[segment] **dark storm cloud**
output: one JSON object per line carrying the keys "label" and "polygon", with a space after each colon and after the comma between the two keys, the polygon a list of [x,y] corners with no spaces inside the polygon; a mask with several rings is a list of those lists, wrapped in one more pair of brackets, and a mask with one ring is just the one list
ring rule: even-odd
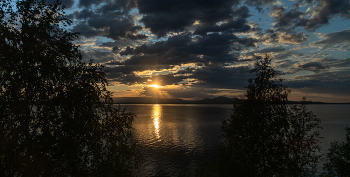
{"label": "dark storm cloud", "polygon": [[163,89],[166,91],[171,95],[176,98],[190,98],[195,99],[212,98],[215,96],[211,95],[210,96],[211,91],[204,88],[196,88],[190,87],[192,88],[183,88],[175,90],[171,90]]}
{"label": "dark storm cloud", "polygon": [[285,61],[278,62],[278,68],[287,68],[291,67],[295,64],[295,60],[294,62],[289,60],[283,60]]}
{"label": "dark storm cloud", "polygon": [[144,39],[147,37],[144,35],[136,34],[134,33],[143,28],[139,26],[134,26],[132,19],[133,21],[133,19],[125,17],[121,18],[115,18],[107,17],[103,15],[104,16],[100,16],[90,17],[88,21],[87,20],[88,25],[94,29],[105,31],[107,33],[106,37],[117,40],[121,37],[126,37],[133,40],[140,39]]}
{"label": "dark storm cloud", "polygon": [[85,61],[89,61],[92,60],[96,63],[104,63],[110,61],[112,61],[116,59],[116,55],[113,53],[104,51],[96,50],[89,50],[87,51],[81,51],[82,54]]}
{"label": "dark storm cloud", "polygon": [[300,68],[304,70],[307,70],[315,72],[320,72],[322,70],[329,69],[329,66],[325,66],[325,65],[319,62],[311,62],[303,64],[302,64],[298,66]]}
{"label": "dark storm cloud", "polygon": [[106,0],[79,0],[79,6],[82,7],[90,7],[92,5],[97,5],[103,2],[106,2]]}
{"label": "dark storm cloud", "polygon": [[326,59],[321,60],[322,62],[327,64],[328,66],[332,67],[341,68],[346,67],[350,67],[350,58],[339,59],[325,58]]}
{"label": "dark storm cloud", "polygon": [[208,66],[194,71],[191,77],[198,79],[201,83],[196,83],[195,85],[203,86],[207,88],[217,88],[238,89],[242,89],[249,83],[247,82],[249,78],[253,77],[253,73],[250,73],[252,69],[248,67],[222,68],[224,67],[216,66]]}
{"label": "dark storm cloud", "polygon": [[75,11],[73,14],[75,18],[80,19],[86,19],[90,17],[94,16],[94,12],[90,9],[84,9],[80,11]]}
{"label": "dark storm cloud", "polygon": [[239,38],[232,34],[224,34],[213,33],[200,37],[194,37],[187,35],[179,35],[170,37],[167,41],[158,42],[148,45],[145,44],[135,48],[129,47],[119,53],[122,55],[133,55],[130,59],[125,61],[125,64],[129,65],[152,64],[161,64],[174,65],[194,62],[207,64],[212,63],[219,63],[232,62],[237,60],[238,54],[232,53],[234,50],[239,51],[243,48],[250,47],[254,47],[257,41],[251,38]]}
{"label": "dark storm cloud", "polygon": [[[233,17],[242,18],[247,18],[249,15],[249,11],[247,7],[234,8],[240,1],[224,0],[217,0],[213,1],[209,0],[180,0],[176,1],[168,0],[164,0],[160,1],[156,0],[138,0],[137,2],[140,14],[141,13],[145,15],[141,20],[145,25],[148,28],[159,37],[164,36],[169,32],[179,32],[192,25],[197,21],[201,23],[199,31],[202,33],[207,29],[208,33],[210,31],[216,32],[219,30],[227,30],[231,26],[237,26],[237,22],[233,21],[229,22],[227,25],[214,27],[216,23],[222,21],[230,21]],[[240,25],[241,28],[243,25]]]}
{"label": "dark storm cloud", "polygon": [[350,30],[349,30],[338,31],[340,32],[329,33],[324,35],[321,37],[325,39],[316,42],[316,44],[323,45],[326,47],[328,47],[332,45],[342,44],[342,43],[346,44],[350,44]]}
{"label": "dark storm cloud", "polygon": [[[290,61],[283,61],[278,63],[283,63],[278,67],[290,67],[291,69],[285,73],[290,74],[295,73],[299,71],[311,71],[315,73],[331,73],[329,69],[331,68],[339,70],[348,70],[348,76],[350,76],[350,69],[349,71],[350,63],[350,59],[348,58],[341,59],[327,58],[323,58],[325,59],[320,59],[317,61],[310,62],[306,63],[298,64],[296,62]],[[319,75],[314,75],[316,76],[320,76],[323,74],[317,74]],[[313,79],[317,79],[315,76]],[[325,79],[319,78],[320,79],[324,80]],[[295,54],[298,55],[302,55],[300,54]]]}
{"label": "dark storm cloud", "polygon": [[137,83],[143,83],[148,81],[146,80],[148,79],[137,76],[134,74],[135,68],[131,67],[120,66],[118,67],[105,67],[104,70],[107,71],[107,78],[112,81],[116,81],[121,83],[129,85]]}
{"label": "dark storm cloud", "polygon": [[244,19],[241,18],[239,19],[230,20],[229,22],[219,25],[209,26],[203,25],[197,28],[194,34],[205,35],[209,32],[224,32],[230,30],[230,32],[234,32],[231,30],[233,30],[236,32],[245,32],[250,30],[251,28],[250,26],[245,23],[248,22]]}
{"label": "dark storm cloud", "polygon": [[80,22],[79,24],[74,27],[73,31],[79,32],[81,36],[82,35],[86,37],[103,36],[116,40],[118,40],[121,38],[125,38],[133,40],[143,39],[147,38],[147,36],[143,34],[137,34],[137,32],[141,29],[143,29],[139,26],[134,26],[131,18],[113,18],[102,16],[94,16],[96,17],[90,17],[88,21],[87,19],[87,23],[84,21]]}
{"label": "dark storm cloud", "polygon": [[[71,15],[74,20],[79,20],[80,22],[73,29],[73,31],[78,32],[83,36],[87,37],[102,36],[110,38],[115,40],[124,39],[136,40],[148,38],[146,37],[148,36],[138,33],[144,28],[140,26],[134,25],[135,21],[134,17],[129,14],[130,11],[133,6],[133,1],[127,0],[105,1],[107,0],[81,0],[79,5],[86,8],[80,11],[76,11]],[[93,5],[101,5],[96,8],[89,8]]]}
{"label": "dark storm cloud", "polygon": [[135,55],[133,56],[129,59],[125,61],[125,64],[128,65],[162,65],[167,64],[163,57],[156,54],[152,54],[150,55],[145,55],[141,56]]}
{"label": "dark storm cloud", "polygon": [[337,14],[338,14],[346,18],[350,18],[350,13],[349,15],[350,9],[350,2],[347,0],[319,0],[319,6],[314,12],[305,27],[307,29],[314,29],[329,23],[330,18]]}
{"label": "dark storm cloud", "polygon": [[[69,8],[73,6],[74,2],[74,0],[61,0],[62,4],[67,8]],[[51,2],[55,2],[55,0],[46,0],[46,2],[53,3]]]}
{"label": "dark storm cloud", "polygon": [[347,95],[347,97],[350,93],[350,71],[346,69],[345,70],[332,72],[328,72],[316,73],[312,75],[300,76],[298,76],[295,80],[291,81],[292,80],[286,81],[286,85],[290,87],[291,88],[303,88],[306,90],[302,90],[306,92],[319,93],[332,94],[343,95]]}
{"label": "dark storm cloud", "polygon": [[97,10],[98,13],[100,13],[112,15],[118,15],[127,14],[131,8],[135,7],[135,3],[134,0],[116,0],[110,1],[112,0],[107,0],[105,4],[104,4],[99,8]]}
{"label": "dark storm cloud", "polygon": [[316,93],[330,94],[339,95],[343,95],[348,96],[350,93],[350,81],[341,81],[343,82],[337,81],[323,81],[318,78],[310,80],[304,80],[286,81],[285,84],[293,90],[294,89],[304,89],[302,90],[303,92]]}
{"label": "dark storm cloud", "polygon": [[183,31],[186,27],[192,25],[195,21],[195,19],[187,18],[193,15],[190,15],[195,12],[185,11],[186,12],[179,11],[170,14],[168,13],[163,13],[151,14],[144,16],[141,20],[145,25],[145,27],[150,28],[151,32],[155,34],[160,37],[165,35],[170,31],[175,32],[179,32]]}
{"label": "dark storm cloud", "polygon": [[316,0],[297,0],[297,4],[298,3],[297,5],[301,4],[311,3],[315,1],[318,1]]}
{"label": "dark storm cloud", "polygon": [[73,32],[77,32],[81,35],[88,38],[98,36],[102,36],[107,35],[105,31],[99,30],[92,28],[87,24],[85,22],[81,22],[79,23],[75,26],[74,27],[72,30]]}
{"label": "dark storm cloud", "polygon": [[304,18],[305,13],[297,10],[298,9],[292,9],[286,12],[284,7],[282,7],[274,6],[272,10],[273,10],[274,13],[271,15],[275,17],[274,19],[277,23],[276,22],[275,27],[290,27],[305,26],[307,22],[307,19]]}
{"label": "dark storm cloud", "polygon": [[259,6],[271,4],[278,2],[278,0],[245,0],[245,3],[252,6]]}
{"label": "dark storm cloud", "polygon": [[[334,15],[339,15],[345,18],[350,18],[350,2],[347,0],[319,0],[317,1],[300,1],[295,3],[293,8],[287,11],[284,7],[274,7],[273,9],[274,13],[271,15],[275,17],[276,24],[275,27],[288,27],[293,29],[296,27],[303,27],[308,30],[313,30],[329,23],[329,21]],[[299,10],[299,3],[313,3],[316,2],[317,6],[312,12],[311,16],[305,12]]]}

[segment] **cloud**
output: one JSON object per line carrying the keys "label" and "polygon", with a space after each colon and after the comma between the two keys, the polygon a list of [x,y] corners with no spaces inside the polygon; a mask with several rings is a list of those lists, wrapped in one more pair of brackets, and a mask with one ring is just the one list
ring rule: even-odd
{"label": "cloud", "polygon": [[93,5],[97,5],[103,2],[106,2],[106,0],[79,0],[79,6],[82,7],[89,7]]}
{"label": "cloud", "polygon": [[261,42],[268,43],[282,43],[297,44],[301,44],[307,41],[307,35],[301,32],[296,34],[296,33],[291,32],[279,31],[269,30],[267,34],[261,35],[260,40]]}
{"label": "cloud", "polygon": [[249,10],[245,7],[237,8],[232,8],[239,4],[239,1],[223,0],[208,1],[198,0],[163,1],[151,0],[138,0],[137,2],[140,13],[145,15],[141,20],[150,31],[159,37],[164,36],[170,32],[179,32],[184,31],[187,27],[191,26],[197,21],[201,24],[199,28],[200,34],[204,33],[205,29],[215,32],[219,30],[228,30],[230,26],[237,26],[234,21],[230,22],[225,26],[215,26],[216,23],[222,21],[230,21],[234,17],[247,18]]}
{"label": "cloud", "polygon": [[137,68],[140,67],[145,67],[142,65],[137,65],[131,66],[127,66],[111,67],[104,68],[108,71],[107,77],[112,80],[125,84],[129,84],[130,85],[138,83],[148,83],[151,79],[153,84],[157,84],[162,86],[169,85],[176,85],[182,83],[186,84],[185,79],[189,79],[194,81],[188,81],[191,83],[186,83],[195,87],[210,88],[242,89],[248,84],[246,81],[254,75],[250,73],[251,69],[252,68],[246,67],[224,68],[220,66],[209,66],[198,69],[193,69],[181,70],[174,74],[165,74],[149,76],[145,76],[141,77],[134,74],[134,70],[135,71],[139,69],[141,70],[144,68]]}
{"label": "cloud", "polygon": [[328,66],[336,68],[343,68],[350,67],[350,58],[338,59],[328,58],[324,58],[326,59],[321,60],[322,62],[327,64]]}
{"label": "cloud", "polygon": [[182,80],[186,78],[182,76],[174,76],[173,74],[170,74],[166,75],[155,75],[150,77],[150,80],[152,80],[152,84],[156,84],[160,86],[171,85],[177,84],[182,81]]}
{"label": "cloud", "polygon": [[[82,36],[89,37],[103,36],[115,40],[125,39],[134,40],[140,40],[148,38],[145,34],[141,34],[143,27],[135,24],[135,16],[129,13],[134,5],[133,1],[125,0],[108,1],[104,0],[88,0],[84,1],[80,0],[79,5],[85,8],[79,11],[77,10],[70,16],[79,23],[75,26],[74,25],[73,32],[79,32]],[[96,8],[91,8],[89,7],[97,4],[101,5]]]}
{"label": "cloud", "polygon": [[278,47],[275,47],[271,48],[266,48],[258,50],[255,50],[251,52],[249,52],[249,54],[262,53],[262,54],[275,53],[282,52],[286,51],[286,48]]}
{"label": "cloud", "polygon": [[292,9],[286,12],[284,7],[274,6],[273,7],[273,12],[270,16],[274,17],[274,21],[277,22],[274,26],[277,27],[292,27],[292,28],[300,26],[305,26],[307,22],[307,19],[305,19],[305,13],[297,10],[298,9]]}
{"label": "cloud", "polygon": [[[61,0],[62,4],[67,8],[69,8],[73,6],[74,2],[74,0]],[[46,0],[46,2],[53,3],[51,2],[55,2],[55,0]]]}
{"label": "cloud", "polygon": [[156,89],[152,87],[146,87],[148,86],[144,87],[141,93],[141,95],[154,97],[156,94],[158,97],[159,98],[173,98],[192,99],[197,99],[210,98],[215,97],[211,95],[211,93],[213,91],[203,88],[197,88],[189,87],[181,86],[183,87],[178,87],[172,88],[174,87],[168,87],[158,88]]}
{"label": "cloud", "polygon": [[[350,30],[342,27],[342,31],[324,34],[310,32],[330,23],[332,18],[338,16],[349,19],[350,7],[348,0],[295,0],[291,1],[269,0],[161,0],[77,0],[78,8],[66,17],[74,21],[73,31],[80,32],[81,39],[93,38],[95,42],[82,44],[82,52],[85,60],[92,59],[107,66],[109,80],[124,85],[146,85],[152,81],[161,81],[162,89],[172,96],[184,98],[213,96],[219,88],[241,90],[248,84],[247,80],[253,76],[248,65],[265,54],[272,54],[274,64],[285,73],[286,78],[297,79],[289,82],[294,88],[305,89],[327,90],[324,84],[334,84],[334,90],[349,83],[345,76],[350,66],[349,58],[338,59],[339,55],[347,55],[347,53],[338,54],[327,51],[340,50],[344,51],[349,50],[350,38]],[[69,6],[73,5],[73,0],[64,0]],[[333,30],[331,26],[320,30],[324,31]],[[323,52],[316,51],[321,48]]]}
{"label": "cloud", "polygon": [[[308,30],[312,31],[324,25],[329,24],[329,21],[333,16],[338,15],[348,19],[350,18],[350,2],[347,0],[319,0],[317,1],[308,0],[304,1],[298,1],[294,4],[294,8],[287,11],[284,7],[280,7],[274,6],[273,9],[273,13],[270,15],[276,18],[273,19],[276,21],[275,27],[285,27],[294,29],[296,27],[303,27]],[[315,4],[313,8],[312,6],[309,11],[305,12],[299,10],[299,3]],[[313,3],[317,2],[317,4]]]}
{"label": "cloud", "polygon": [[117,54],[111,53],[113,52],[108,52],[100,50],[86,50],[81,52],[83,56],[84,60],[88,61],[92,60],[96,63],[104,63],[110,61],[116,60],[119,57],[115,55]]}
{"label": "cloud", "polygon": [[92,28],[85,22],[81,22],[77,24],[76,24],[72,30],[73,32],[77,32],[82,36],[86,37],[87,38],[98,36],[104,36],[108,34],[105,31]]}
{"label": "cloud", "polygon": [[169,37],[167,41],[156,42],[148,45],[145,44],[135,48],[129,47],[119,53],[122,55],[133,55],[130,59],[125,61],[125,64],[131,65],[150,64],[158,65],[159,64],[176,65],[188,63],[202,63],[206,64],[213,63],[223,63],[236,61],[238,56],[232,51],[239,51],[247,47],[254,47],[257,40],[250,38],[239,38],[232,34],[228,34],[224,33],[220,34],[216,33],[212,33],[201,37],[200,36],[194,37],[187,35],[178,35]]}
{"label": "cloud", "polygon": [[216,66],[210,66],[199,69],[192,73],[191,77],[192,77],[200,81],[199,83],[195,83],[195,85],[198,85],[207,88],[217,88],[238,89],[243,89],[247,84],[248,86],[248,79],[253,77],[253,74],[249,73],[251,72],[251,68],[242,66],[243,67],[222,68],[224,67]]}
{"label": "cloud", "polygon": [[195,19],[191,17],[194,12],[186,11],[177,11],[179,12],[167,13],[157,13],[149,14],[143,17],[141,20],[145,25],[146,28],[150,28],[151,32],[159,37],[164,36],[169,32],[182,32],[185,28],[186,27],[192,25],[195,21]]}
{"label": "cloud", "polygon": [[288,68],[294,66],[296,62],[294,61],[295,62],[288,60],[284,60],[280,62],[278,62],[278,64],[277,68]]}
{"label": "cloud", "polygon": [[322,40],[319,41],[314,44],[324,46],[321,48],[328,48],[332,46],[340,46],[347,45],[343,47],[347,49],[345,50],[349,50],[348,45],[349,47],[350,41],[350,30],[345,30],[341,31],[332,33],[325,34],[321,36]]}
{"label": "cloud", "polygon": [[324,66],[322,63],[318,62],[308,62],[310,63],[300,64],[298,67],[304,70],[307,70],[315,72],[320,72],[322,70],[329,69],[329,66]]}
{"label": "cloud", "polygon": [[151,79],[154,83],[152,84],[157,84],[162,86],[167,85],[175,85],[182,81],[184,79],[186,79],[186,77],[179,75],[168,74],[152,75],[139,76],[134,73],[137,71],[145,71],[146,69],[155,70],[160,70],[159,66],[149,65],[125,65],[127,66],[119,65],[121,66],[113,67],[106,67],[103,69],[107,71],[107,77],[110,81],[114,81],[129,85],[138,84],[147,84]]}
{"label": "cloud", "polygon": [[347,68],[343,70],[337,71],[332,71],[312,74],[310,75],[299,76],[297,77],[293,80],[289,80],[285,82],[286,85],[293,89],[293,88],[298,89],[303,89],[304,92],[317,93],[323,93],[339,95],[344,95],[348,96],[350,93],[350,72]]}
{"label": "cloud", "polygon": [[224,32],[229,30],[229,32],[245,32],[250,30],[251,28],[250,26],[246,24],[247,22],[245,19],[241,18],[237,19],[234,19],[220,25],[216,25],[212,26],[203,25],[197,28],[194,34],[205,35],[209,32]]}
{"label": "cloud", "polygon": [[326,24],[328,24],[331,17],[338,14],[344,17],[345,18],[350,18],[350,2],[347,0],[319,0],[319,5],[313,12],[311,17],[307,22],[305,26],[306,29],[314,29]]}
{"label": "cloud", "polygon": [[303,33],[294,34],[290,34],[283,32],[285,33],[281,33],[280,32],[278,41],[281,43],[300,44],[303,43],[306,41],[306,35]]}
{"label": "cloud", "polygon": [[87,19],[92,16],[94,16],[94,12],[90,9],[86,9],[86,8],[80,11],[74,11],[73,16],[78,19]]}
{"label": "cloud", "polygon": [[252,6],[260,6],[272,4],[279,2],[279,0],[245,0],[245,3]]}

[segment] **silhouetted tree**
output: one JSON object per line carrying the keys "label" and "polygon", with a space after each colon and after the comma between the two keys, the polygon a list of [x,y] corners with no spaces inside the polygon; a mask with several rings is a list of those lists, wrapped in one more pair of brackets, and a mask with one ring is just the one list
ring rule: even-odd
{"label": "silhouetted tree", "polygon": [[313,113],[307,110],[305,104],[297,105],[287,105],[288,95],[292,90],[280,83],[284,80],[277,76],[277,72],[271,66],[271,60],[267,55],[263,60],[256,62],[256,68],[251,71],[256,74],[256,77],[249,79],[249,84],[244,98],[235,102],[233,106],[233,113],[229,119],[223,121],[222,127],[222,136],[224,141],[220,148],[218,169],[222,176],[307,176],[311,176],[315,173],[317,164],[320,156],[316,153],[320,151],[319,140],[319,133],[312,129],[317,127],[320,121]]}
{"label": "silhouetted tree", "polygon": [[114,107],[110,92],[106,90],[107,82],[101,65],[83,62],[81,54],[77,46],[71,43],[77,38],[77,34],[69,32],[62,27],[72,23],[64,17],[63,6],[57,1],[48,4],[43,0],[18,0],[14,7],[12,0],[1,0],[0,8],[0,103],[0,176],[130,176],[134,168],[138,167],[141,158],[132,139],[132,122],[135,115],[122,109]]}
{"label": "silhouetted tree", "polygon": [[350,128],[346,128],[346,142],[338,142],[336,141],[331,143],[331,146],[329,150],[329,153],[327,153],[327,157],[329,161],[324,166],[325,170],[327,170],[327,174],[330,176],[343,177],[349,177],[350,175]]}

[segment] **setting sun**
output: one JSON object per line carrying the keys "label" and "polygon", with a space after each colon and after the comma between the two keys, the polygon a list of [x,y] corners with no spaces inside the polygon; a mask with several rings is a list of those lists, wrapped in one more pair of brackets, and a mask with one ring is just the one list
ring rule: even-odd
{"label": "setting sun", "polygon": [[156,84],[152,84],[154,85],[148,85],[151,87],[158,88],[162,87]]}

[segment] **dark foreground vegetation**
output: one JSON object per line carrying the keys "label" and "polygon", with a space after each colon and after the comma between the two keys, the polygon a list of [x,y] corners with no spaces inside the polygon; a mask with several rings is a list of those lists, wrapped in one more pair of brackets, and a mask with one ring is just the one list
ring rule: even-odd
{"label": "dark foreground vegetation", "polygon": [[291,91],[288,87],[282,84],[283,79],[277,76],[277,72],[271,66],[271,60],[268,56],[257,62],[255,67],[252,71],[257,77],[249,79],[247,89],[243,99],[237,99],[233,105],[233,113],[229,119],[223,121],[221,128],[223,142],[219,147],[217,158],[212,162],[208,162],[197,168],[197,176],[224,176],[253,177],[261,176],[266,177],[279,176],[283,177],[288,176],[298,177],[315,176],[350,176],[350,129],[347,129],[347,143],[333,142],[327,157],[327,162],[322,169],[326,172],[320,173],[320,165],[322,156],[320,144],[320,135],[318,131],[320,121],[312,112],[307,110],[305,98],[298,104],[289,104],[288,95]]}
{"label": "dark foreground vegetation", "polygon": [[141,156],[136,147],[131,134],[134,115],[114,107],[111,93],[106,90],[107,82],[102,66],[91,63],[84,63],[78,47],[71,42],[77,38],[77,34],[69,32],[60,26],[70,25],[70,21],[64,18],[63,8],[58,1],[49,4],[44,0],[25,0],[17,1],[14,7],[12,0],[0,0],[0,7],[0,104],[0,176],[119,176],[131,176],[134,170],[141,162]]}
{"label": "dark foreground vegetation", "polygon": [[[83,62],[81,52],[73,42],[78,36],[62,28],[72,22],[64,18],[63,8],[59,1],[48,3],[44,0],[18,0],[15,5],[11,0],[1,0],[0,5],[0,143],[0,176],[132,176],[134,171],[142,164],[142,158],[132,137],[132,123],[135,115],[113,106],[112,94],[106,90],[107,82],[101,65]],[[197,169],[197,176],[264,176],[316,176],[320,157],[319,134],[317,130],[320,120],[311,112],[306,109],[305,98],[300,105],[288,104],[289,88],[281,84],[282,80],[276,75],[276,71],[270,66],[271,59],[267,57],[256,63],[256,67],[252,72],[256,73],[256,77],[249,80],[249,84],[243,99],[236,99],[232,116],[221,124],[223,142],[219,147],[219,152],[216,160]],[[322,176],[350,176],[350,129],[347,129],[346,142],[333,142],[327,155],[328,160],[324,167],[326,171]]]}

